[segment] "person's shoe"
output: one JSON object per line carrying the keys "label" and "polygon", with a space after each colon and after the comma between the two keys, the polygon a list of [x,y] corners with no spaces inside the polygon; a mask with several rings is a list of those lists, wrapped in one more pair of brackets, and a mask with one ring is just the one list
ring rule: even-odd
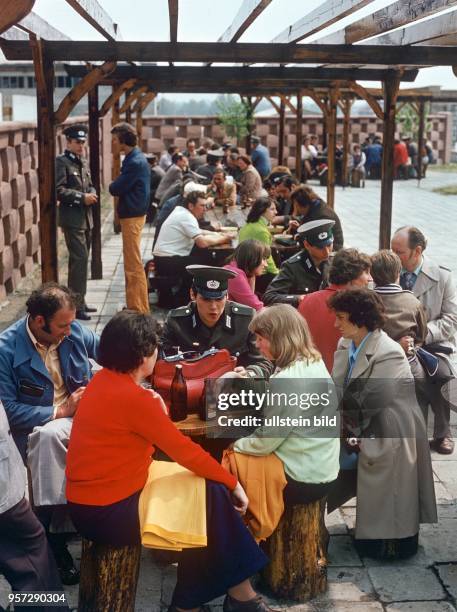
{"label": "person's shoe", "polygon": [[97,308],[92,306],[84,305],[84,310],[87,314],[87,312],[91,313],[90,312],[94,313],[97,312]]}
{"label": "person's shoe", "polygon": [[448,455],[453,453],[454,449],[454,442],[452,438],[448,437],[443,438],[435,439],[430,442],[430,448],[436,452],[440,454]]}
{"label": "person's shoe", "polygon": [[80,320],[87,321],[91,320],[91,317],[83,310],[77,310],[76,313],[76,319]]}
{"label": "person's shoe", "polygon": [[253,599],[246,601],[239,601],[233,598],[227,594],[224,600],[223,607],[223,612],[278,612],[271,608],[270,608],[261,595],[257,594]]}
{"label": "person's shoe", "polygon": [[62,544],[57,538],[55,541],[50,541],[52,551],[54,556],[61,580],[64,585],[74,585],[79,583],[80,577],[80,573],[75,566],[71,555],[66,544]]}

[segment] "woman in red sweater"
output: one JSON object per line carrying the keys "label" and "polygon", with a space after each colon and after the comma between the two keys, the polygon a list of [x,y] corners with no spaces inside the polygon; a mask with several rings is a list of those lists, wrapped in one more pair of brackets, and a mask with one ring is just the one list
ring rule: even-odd
{"label": "woman in red sweater", "polygon": [[154,446],[158,447],[176,462],[206,479],[207,530],[208,544],[206,548],[186,549],[181,553],[172,607],[181,610],[191,610],[228,591],[224,606],[225,611],[263,612],[270,609],[252,588],[249,578],[266,564],[267,559],[255,543],[240,517],[247,510],[248,500],[240,484],[203,449],[179,432],[166,414],[162,398],[155,392],[142,388],[140,383],[152,373],[157,355],[157,338],[154,332],[155,323],[151,315],[125,310],[113,317],[105,327],[100,339],[99,360],[103,368],[90,382],[79,404],[74,418],[67,458],[67,495],[69,511],[78,530],[87,539],[116,546],[123,546],[141,542],[137,501],[146,482]]}

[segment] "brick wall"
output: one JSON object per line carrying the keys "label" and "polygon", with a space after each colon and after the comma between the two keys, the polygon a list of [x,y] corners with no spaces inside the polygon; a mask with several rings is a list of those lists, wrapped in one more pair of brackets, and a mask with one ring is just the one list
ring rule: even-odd
{"label": "brick wall", "polygon": [[[190,117],[174,116],[157,116],[155,117],[145,117],[142,135],[142,147],[145,152],[159,153],[174,143],[183,150],[187,138],[194,138],[199,146],[208,137],[220,143],[234,139],[227,138],[222,127],[218,123],[216,117],[194,116]],[[449,163],[452,143],[452,113],[441,112],[429,116],[430,130],[427,134],[427,140],[431,142],[434,151],[439,163]],[[254,131],[269,149],[273,164],[277,164],[279,123],[277,116],[265,117],[257,116]],[[369,134],[382,135],[383,122],[375,117],[376,116],[353,116],[350,125],[350,143],[362,143]],[[287,114],[285,125],[284,157],[290,168],[295,168],[295,149],[296,145],[295,116]],[[322,143],[323,124],[321,115],[304,115],[301,134],[318,134]],[[343,129],[343,120],[338,116],[337,135],[342,137]]]}

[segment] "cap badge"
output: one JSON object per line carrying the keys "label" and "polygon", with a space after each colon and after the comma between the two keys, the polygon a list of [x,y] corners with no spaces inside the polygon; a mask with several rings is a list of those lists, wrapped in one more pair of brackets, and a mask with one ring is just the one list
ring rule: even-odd
{"label": "cap badge", "polygon": [[79,130],[77,134],[79,134],[77,135],[83,137],[85,136],[85,132],[81,130]]}
{"label": "cap badge", "polygon": [[327,238],[328,237],[327,232],[320,232],[322,233],[318,234],[318,239],[322,240]]}
{"label": "cap badge", "polygon": [[207,288],[210,289],[218,289],[220,286],[220,282],[216,280],[211,280],[207,281]]}

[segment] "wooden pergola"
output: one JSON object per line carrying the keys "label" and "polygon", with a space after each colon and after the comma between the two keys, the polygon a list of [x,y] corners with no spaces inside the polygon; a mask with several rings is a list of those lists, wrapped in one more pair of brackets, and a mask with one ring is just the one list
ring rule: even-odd
{"label": "wooden pergola", "polygon": [[[91,171],[96,189],[100,192],[99,143],[99,118],[110,112],[115,123],[123,114],[129,123],[134,119],[140,135],[144,110],[159,92],[187,92],[238,93],[254,109],[263,97],[270,101],[280,116],[279,147],[281,161],[286,107],[296,114],[296,171],[301,169],[302,99],[309,96],[322,111],[326,127],[329,165],[327,195],[328,204],[334,207],[336,123],[338,106],[344,117],[343,144],[347,156],[351,105],[355,99],[364,99],[383,122],[383,142],[384,148],[381,189],[379,246],[383,249],[389,245],[392,219],[393,151],[397,102],[410,103],[419,112],[419,147],[423,142],[425,102],[435,99],[432,92],[421,90],[400,90],[400,82],[414,82],[420,68],[434,66],[457,66],[457,10],[443,14],[445,10],[457,5],[457,0],[399,0],[326,36],[301,43],[369,4],[374,0],[326,0],[267,43],[238,43],[239,38],[274,0],[244,0],[232,23],[215,42],[177,42],[179,0],[169,0],[170,42],[123,41],[118,27],[96,0],[66,0],[68,4],[104,37],[105,41],[73,41],[32,12],[35,0],[11,0],[0,16],[0,47],[8,60],[33,60],[37,86],[39,160],[40,236],[42,255],[42,277],[44,281],[58,280],[56,205],[54,165],[56,127],[65,121],[76,104],[87,94],[89,103],[89,138]],[[68,74],[81,78],[55,110],[54,104],[54,62],[82,62],[66,66]],[[102,278],[100,210],[96,207],[93,237],[92,278]],[[98,98],[98,86],[111,85],[113,94],[100,106]],[[366,89],[359,81],[381,82],[382,89]],[[113,177],[119,173],[119,158],[114,158]],[[174,62],[202,64],[198,66],[177,66]],[[165,61],[168,65],[143,65]],[[228,66],[212,66],[222,62]]]}

